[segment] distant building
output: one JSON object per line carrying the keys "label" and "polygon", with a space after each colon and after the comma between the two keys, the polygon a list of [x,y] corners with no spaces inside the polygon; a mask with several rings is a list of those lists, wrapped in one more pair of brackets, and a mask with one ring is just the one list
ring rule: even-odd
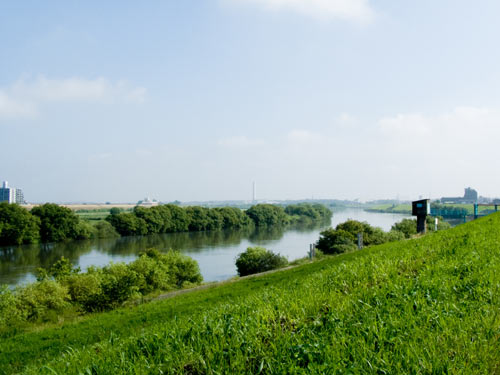
{"label": "distant building", "polygon": [[147,197],[143,200],[138,201],[137,205],[142,206],[156,206],[160,203],[158,201],[154,199],[152,200],[148,197]]}
{"label": "distant building", "polygon": [[0,189],[0,202],[15,203],[21,204],[25,204],[24,196],[22,190],[20,189],[8,187],[8,182],[4,181],[1,188]]}
{"label": "distant building", "polygon": [[477,203],[478,199],[478,194],[476,190],[469,187],[465,189],[464,196],[462,197],[445,197],[441,198],[441,203],[451,203],[470,204]]}

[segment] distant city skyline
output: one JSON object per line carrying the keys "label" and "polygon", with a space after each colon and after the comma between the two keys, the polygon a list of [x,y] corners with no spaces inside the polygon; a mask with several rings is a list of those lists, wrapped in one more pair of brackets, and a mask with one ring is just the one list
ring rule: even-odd
{"label": "distant city skyline", "polygon": [[123,2],[4,1],[0,8],[0,41],[4,58],[0,60],[0,150],[2,178],[23,189],[26,199],[33,202],[134,202],[147,196],[163,201],[251,200],[253,183],[258,183],[258,199],[304,199],[308,197],[369,200],[396,197],[407,200],[423,197],[461,196],[464,187],[473,186],[482,196],[500,197],[496,151],[500,137],[500,50],[495,47],[500,30],[500,2],[489,0],[473,3],[463,0],[400,2],[384,0],[234,0]]}

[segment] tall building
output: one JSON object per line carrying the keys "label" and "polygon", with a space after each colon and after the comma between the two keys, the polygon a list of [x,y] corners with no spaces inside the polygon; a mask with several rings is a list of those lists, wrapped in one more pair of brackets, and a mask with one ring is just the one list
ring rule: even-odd
{"label": "tall building", "polygon": [[23,204],[25,203],[23,193],[21,189],[13,188],[9,187],[7,181],[4,181],[1,188],[0,189],[0,202],[14,203]]}

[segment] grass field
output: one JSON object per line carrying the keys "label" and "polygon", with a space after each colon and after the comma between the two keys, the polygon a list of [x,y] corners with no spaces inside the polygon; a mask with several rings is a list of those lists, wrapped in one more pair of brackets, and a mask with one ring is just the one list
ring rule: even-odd
{"label": "grass field", "polygon": [[365,209],[366,211],[373,212],[395,213],[410,214],[411,214],[411,205],[409,204],[403,204],[395,205],[389,204],[386,204],[382,205],[372,206],[370,207]]}
{"label": "grass field", "polygon": [[87,317],[79,321],[58,326],[39,327],[33,331],[4,338],[0,341],[0,371],[34,374],[230,374],[239,373],[294,374],[404,374],[492,374],[500,371],[500,215],[494,214],[479,220],[421,238],[376,246],[283,271],[177,296],[173,298]]}

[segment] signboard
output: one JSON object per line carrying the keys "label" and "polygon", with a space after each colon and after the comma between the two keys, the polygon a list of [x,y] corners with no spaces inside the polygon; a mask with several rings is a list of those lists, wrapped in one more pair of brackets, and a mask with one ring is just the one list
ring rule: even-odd
{"label": "signboard", "polygon": [[428,199],[423,199],[425,200],[421,200],[412,202],[412,215],[415,216],[423,216],[430,215],[430,200]]}

